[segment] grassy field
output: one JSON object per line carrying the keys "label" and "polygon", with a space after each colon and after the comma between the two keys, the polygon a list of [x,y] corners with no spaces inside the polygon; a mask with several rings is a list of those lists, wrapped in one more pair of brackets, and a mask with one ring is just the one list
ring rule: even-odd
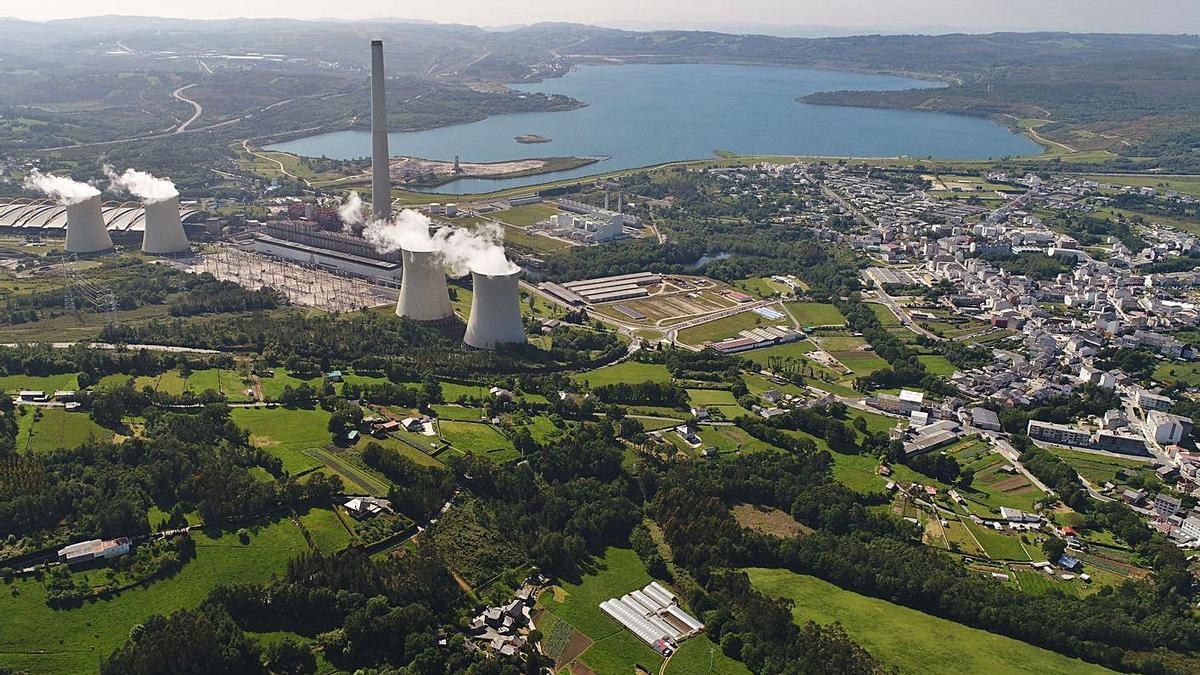
{"label": "grassy field", "polygon": [[1034,553],[1041,559],[1040,549],[1035,546],[1029,546],[1027,551],[1018,537],[983,526],[964,519],[962,523],[983,547],[989,558],[1000,560],[1007,560],[1028,561],[1032,560],[1030,553]]}
{"label": "grassy field", "polygon": [[[430,455],[415,448],[407,443],[389,436],[381,439],[372,437],[360,439],[353,449],[360,452],[367,444],[374,442],[395,451],[420,465],[442,467],[442,462]],[[429,447],[429,443],[434,441],[434,437],[414,434],[409,434],[407,440],[423,447]]]}
{"label": "grassy field", "polygon": [[816,578],[776,569],[751,568],[746,570],[754,587],[770,596],[782,597],[793,601],[792,614],[798,624],[811,620],[821,624],[840,622],[849,635],[887,665],[897,667],[902,673],[945,674],[971,673],[1008,674],[1052,673],[1063,674],[1112,672],[1105,669],[1012,639],[952,622],[884,601],[850,592]]}
{"label": "grassy field", "polygon": [[607,366],[594,370],[582,372],[572,377],[577,382],[586,382],[593,387],[616,383],[638,383],[647,381],[662,382],[669,382],[671,377],[665,366],[660,364],[647,364],[629,360],[611,366]]}
{"label": "grassy field", "polygon": [[14,394],[21,390],[42,390],[49,396],[57,390],[74,390],[78,389],[77,375],[72,373],[45,376],[13,375],[0,375],[0,390],[8,394]]}
{"label": "grassy field", "polygon": [[845,325],[846,319],[834,305],[823,303],[801,302],[785,302],[785,307],[795,318],[798,323],[805,326]]}
{"label": "grassy field", "polygon": [[714,447],[722,453],[731,453],[739,451],[746,453],[770,450],[777,450],[774,446],[753,437],[738,427],[732,426],[712,426],[710,427],[702,427],[699,434],[705,445]]}
{"label": "grassy field", "polygon": [[466,452],[468,451],[485,456],[497,462],[502,462],[517,458],[519,455],[510,440],[490,425],[474,422],[447,420],[438,420],[437,426],[445,440],[456,449]]}
{"label": "grassy field", "polygon": [[[174,576],[122,592],[112,599],[95,601],[76,609],[53,610],[45,605],[45,589],[41,582],[31,579],[18,580],[7,586],[0,595],[0,614],[6,618],[0,622],[0,666],[32,673],[95,673],[98,660],[126,641],[131,628],[153,613],[165,614],[180,608],[196,606],[217,585],[233,583],[259,583],[285,571],[287,560],[309,549],[299,530],[290,520],[281,520],[272,524],[249,528],[252,534],[248,544],[242,545],[234,533],[210,535],[199,531],[193,533],[197,547],[196,557]],[[337,546],[338,542],[322,533],[321,541]],[[306,517],[315,522],[323,517],[311,512]]]}
{"label": "grassy field", "polygon": [[1154,379],[1165,384],[1170,385],[1180,382],[1190,387],[1200,387],[1200,362],[1179,363],[1175,362],[1165,362],[1156,367],[1153,373]]}
{"label": "grassy field", "polygon": [[770,320],[752,311],[745,311],[737,314],[694,326],[683,330],[678,333],[678,340],[686,344],[699,345],[707,341],[716,341],[735,336],[741,331],[772,325],[791,326],[791,322],[786,317],[775,320]]}
{"label": "grassy field", "polygon": [[763,366],[767,365],[771,357],[780,357],[786,359],[801,359],[803,354],[813,351],[817,348],[815,344],[807,340],[802,340],[786,343],[740,353],[739,356],[749,359]]}
{"label": "grassy field", "polygon": [[1104,183],[1142,187],[1154,187],[1160,191],[1171,190],[1186,194],[1200,196],[1200,177],[1192,176],[1123,176],[1083,175],[1078,178]]}
{"label": "grassy field", "polygon": [[957,368],[943,356],[939,354],[933,355],[921,355],[917,357],[929,373],[941,377],[949,377],[953,375]]}
{"label": "grassy field", "polygon": [[927,478],[904,465],[896,464],[892,466],[893,474],[889,479],[881,476],[876,472],[879,462],[877,458],[866,454],[847,454],[832,452],[833,464],[832,471],[834,479],[851,489],[861,493],[878,492],[883,491],[889,480],[912,482],[928,482]]}
{"label": "grassy field", "polygon": [[1121,483],[1117,478],[1117,473],[1124,469],[1142,470],[1154,468],[1152,463],[1099,454],[1054,447],[1049,451],[1065,461],[1087,480],[1098,486],[1106,482]]}
{"label": "grassy field", "polygon": [[15,447],[22,452],[29,451],[36,453],[48,452],[60,448],[73,448],[93,440],[112,440],[113,432],[98,425],[85,413],[79,412],[68,413],[62,408],[36,408],[29,406],[21,406],[25,413],[18,416],[18,434]]}
{"label": "grassy field", "polygon": [[330,414],[322,409],[250,408],[234,408],[231,412],[232,418],[239,426],[250,432],[251,442],[283,460],[283,468],[291,473],[296,473],[322,465],[321,461],[304,453],[308,449],[322,449],[331,443],[331,436],[327,428]]}
{"label": "grassy field", "polygon": [[545,220],[559,211],[555,205],[543,202],[517,206],[490,214],[491,217],[504,223],[520,227],[526,227],[540,221]]}
{"label": "grassy field", "polygon": [[298,386],[302,383],[307,383],[311,386],[317,387],[321,384],[322,378],[318,377],[307,379],[301,379],[288,374],[282,368],[275,370],[274,377],[266,378],[260,378],[262,392],[265,400],[274,401],[279,399],[285,386],[289,385],[294,388]]}
{"label": "grassy field", "polygon": [[762,277],[753,277],[735,281],[732,285],[739,290],[759,298],[768,298],[778,294],[787,293],[791,291],[786,285],[768,278]]}
{"label": "grassy field", "polygon": [[853,371],[855,376],[864,376],[887,367],[888,363],[873,352],[867,351],[837,351],[830,354]]}

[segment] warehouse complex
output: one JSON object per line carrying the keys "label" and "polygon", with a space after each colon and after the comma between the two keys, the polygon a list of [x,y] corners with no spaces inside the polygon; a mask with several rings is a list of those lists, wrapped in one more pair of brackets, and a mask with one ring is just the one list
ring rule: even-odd
{"label": "warehouse complex", "polygon": [[[24,235],[35,234],[39,232],[61,236],[67,225],[67,206],[51,199],[2,199],[0,203],[0,228],[12,228]],[[111,232],[140,232],[145,230],[145,205],[140,202],[110,202],[102,203],[101,213],[107,230]],[[188,223],[201,213],[194,205],[182,204],[179,213],[182,222]]]}
{"label": "warehouse complex", "polygon": [[601,303],[649,296],[649,292],[646,287],[660,284],[663,278],[660,274],[645,272],[597,278],[560,284],[549,282],[540,285],[540,289],[573,306],[578,306],[588,303]]}
{"label": "warehouse complex", "polygon": [[618,599],[609,599],[599,605],[603,611],[662,655],[669,656],[677,647],[679,642],[702,631],[705,626],[681,608],[675,595],[655,581]]}

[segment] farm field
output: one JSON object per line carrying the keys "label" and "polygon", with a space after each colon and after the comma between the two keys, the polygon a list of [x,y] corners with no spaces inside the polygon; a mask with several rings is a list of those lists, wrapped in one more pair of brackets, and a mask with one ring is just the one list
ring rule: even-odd
{"label": "farm field", "polygon": [[736,336],[740,331],[773,325],[792,327],[792,323],[787,317],[773,320],[768,319],[752,311],[746,311],[688,328],[679,332],[678,340],[687,344],[696,345],[711,341],[717,341]]}
{"label": "farm field", "polygon": [[824,303],[802,302],[786,302],[784,307],[796,320],[802,326],[845,325],[846,319],[834,305]]}
{"label": "farm field", "polygon": [[579,373],[573,376],[575,382],[586,382],[593,387],[616,383],[638,383],[647,381],[662,382],[667,382],[671,380],[671,376],[664,365],[642,363],[632,360],[628,360],[617,364]]}
{"label": "farm field", "polygon": [[955,674],[969,672],[1004,674],[1052,673],[1067,674],[1112,672],[1100,667],[1070,658],[1009,638],[959,624],[882,600],[853,593],[813,577],[778,569],[748,568],[747,572],[754,587],[767,595],[789,599],[795,603],[792,609],[794,621],[799,624],[811,620],[821,624],[840,622],[851,638],[859,642],[887,665],[897,667],[901,673]]}
{"label": "farm field", "polygon": [[975,473],[970,487],[960,487],[956,490],[968,503],[970,511],[982,517],[997,518],[1002,506],[1030,512],[1034,511],[1034,504],[1043,497],[1043,493],[1019,472],[1009,472],[1011,464],[999,454],[992,452],[987,444],[977,439],[971,439],[949,448],[946,452],[952,455],[965,467],[973,469]]}
{"label": "farm field", "polygon": [[1130,459],[1125,459],[1112,456],[1057,447],[1050,447],[1050,452],[1062,459],[1090,482],[1098,486],[1106,482],[1121,483],[1117,478],[1117,473],[1124,469],[1130,469],[1137,470],[1153,468],[1152,463]]}
{"label": "farm field", "polygon": [[[353,449],[361,453],[364,447],[373,442],[390,449],[412,460],[419,465],[428,466],[443,467],[443,463],[431,455],[421,451],[404,441],[389,436],[382,438],[369,437],[360,439]],[[413,434],[408,434],[407,440],[423,447],[429,447],[429,443],[436,441],[435,437]]]}
{"label": "farm field", "polygon": [[719,406],[736,406],[737,402],[733,395],[729,390],[719,389],[686,389],[691,405],[696,407]]}
{"label": "farm field", "polygon": [[[1028,561],[1032,560],[1018,536],[1008,534],[1004,532],[997,531],[989,527],[978,525],[968,520],[964,519],[960,521],[983,547],[988,557],[997,560],[1007,560]],[[1040,549],[1035,545],[1030,545],[1028,549],[1040,555]]]}
{"label": "farm field", "polygon": [[921,355],[917,357],[929,373],[941,377],[949,377],[953,375],[957,368],[943,356],[939,354],[933,354],[931,355]]}
{"label": "farm field", "polygon": [[14,394],[22,390],[37,390],[44,391],[49,397],[57,390],[74,390],[78,389],[77,373],[66,373],[46,376],[33,376],[21,374],[13,375],[0,375],[0,390],[7,394]]}
{"label": "farm field", "polygon": [[[602,558],[594,559],[595,568],[580,580],[566,581],[542,594],[539,599],[545,608],[595,641],[577,658],[599,673],[632,673],[636,664],[657,673],[664,660],[647,645],[598,608],[600,603],[642,587],[652,580],[641,561],[632,550],[609,547]],[[714,672],[733,674],[749,673],[743,665],[726,657],[705,635],[685,640],[677,656],[670,660],[666,672],[684,674],[708,672],[710,649],[714,651]]]}
{"label": "farm field", "polygon": [[283,460],[283,469],[294,474],[322,465],[321,461],[304,453],[304,449],[324,449],[332,440],[327,427],[330,414],[322,409],[252,408],[234,408],[231,412],[232,420],[250,433],[252,443]]}
{"label": "farm field", "polygon": [[1142,187],[1154,187],[1160,191],[1167,190],[1172,190],[1191,195],[1200,196],[1200,179],[1194,176],[1133,176],[1085,175],[1078,178],[1104,183]]}
{"label": "farm field", "polygon": [[173,576],[127,590],[110,599],[91,602],[75,609],[52,610],[45,603],[46,591],[42,583],[31,579],[21,579],[8,584],[0,600],[0,613],[7,618],[0,625],[0,666],[33,673],[94,673],[99,658],[108,654],[127,639],[131,628],[152,614],[166,614],[177,609],[197,606],[215,586],[232,583],[259,583],[285,571],[287,560],[309,549],[299,530],[290,520],[285,519],[266,525],[250,527],[251,535],[248,544],[242,545],[234,533],[192,532],[196,542],[196,557]]}
{"label": "farm field", "polygon": [[867,351],[838,351],[830,353],[833,357],[853,371],[855,376],[864,376],[887,367],[888,363],[873,352]]}
{"label": "farm field", "polygon": [[284,387],[289,385],[295,388],[304,382],[314,387],[320,385],[322,378],[318,377],[303,379],[293,376],[281,368],[275,370],[274,376],[269,378],[265,377],[260,378],[261,387],[264,399],[269,401],[278,400],[282,394]]}
{"label": "farm field", "polygon": [[112,440],[113,432],[98,425],[84,412],[68,412],[62,408],[37,408],[29,406],[20,406],[25,413],[17,416],[18,434],[16,440],[16,448],[21,452],[30,451],[36,453],[42,453],[61,448],[74,448],[93,440]]}
{"label": "farm field", "polygon": [[779,450],[766,442],[758,440],[736,426],[718,426],[706,427],[702,426],[699,435],[705,445],[715,447],[721,453],[745,452],[746,453],[773,450]]}
{"label": "farm field", "polygon": [[767,366],[772,356],[786,359],[800,359],[802,355],[817,349],[816,345],[807,339],[752,350],[740,353],[738,356],[749,359],[762,366]]}
{"label": "farm field", "polygon": [[249,401],[253,400],[253,395],[245,393],[251,387],[242,382],[242,374],[236,371],[224,370],[215,368],[194,371],[187,376],[185,386],[187,391],[197,394],[210,389],[223,394],[230,401],[234,402]]}
{"label": "farm field", "polygon": [[439,420],[436,425],[444,439],[456,449],[466,452],[473,452],[487,457],[497,462],[504,462],[519,456],[511,441],[490,425],[481,423],[450,420]]}

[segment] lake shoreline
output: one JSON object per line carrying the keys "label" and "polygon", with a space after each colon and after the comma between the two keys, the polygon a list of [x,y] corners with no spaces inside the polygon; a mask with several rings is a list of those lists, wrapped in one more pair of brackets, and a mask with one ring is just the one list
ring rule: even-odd
{"label": "lake shoreline", "polygon": [[[545,83],[512,85],[518,90],[568,97],[587,104],[567,112],[501,114],[480,121],[419,132],[389,134],[391,147],[401,155],[464,160],[481,163],[531,159],[535,156],[574,157],[609,156],[606,167],[614,170],[712,157],[713,148],[724,148],[741,155],[872,157],[936,157],[968,159],[1039,154],[1042,149],[1030,139],[982,117],[890,109],[817,106],[795,100],[811,93],[844,90],[885,91],[940,88],[944,83],[853,72],[777,66],[686,63],[682,64],[626,64],[621,68],[580,67]],[[368,132],[342,130],[271,145],[266,149],[342,159],[369,155]],[[543,182],[529,177],[501,179],[455,177],[445,192],[476,193]],[[568,178],[597,173],[594,166],[561,170],[555,177]],[[530,128],[538,129],[539,143],[513,143],[519,137],[531,137]]]}

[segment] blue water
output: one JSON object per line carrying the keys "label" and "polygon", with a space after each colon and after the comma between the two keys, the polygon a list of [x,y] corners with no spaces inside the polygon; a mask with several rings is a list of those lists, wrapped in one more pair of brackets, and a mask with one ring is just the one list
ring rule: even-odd
{"label": "blue water", "polygon": [[[418,132],[392,133],[389,141],[391,154],[450,160],[457,155],[464,161],[490,161],[549,156],[608,157],[603,161],[571,171],[504,180],[464,179],[436,188],[436,192],[461,194],[483,192],[670,161],[711,157],[716,149],[748,154],[793,154],[860,157],[901,156],[976,159],[1037,153],[1040,146],[983,118],[916,111],[804,105],[793,100],[799,95],[832,90],[892,90],[940,86],[904,78],[847,72],[714,64],[583,66],[563,77],[513,88],[569,95],[589,105],[573,111],[497,115],[478,122]],[[369,130],[348,130],[299,139],[269,147],[302,155],[349,159],[370,155]],[[520,134],[537,134],[552,140],[548,143],[518,144],[513,139]]]}

